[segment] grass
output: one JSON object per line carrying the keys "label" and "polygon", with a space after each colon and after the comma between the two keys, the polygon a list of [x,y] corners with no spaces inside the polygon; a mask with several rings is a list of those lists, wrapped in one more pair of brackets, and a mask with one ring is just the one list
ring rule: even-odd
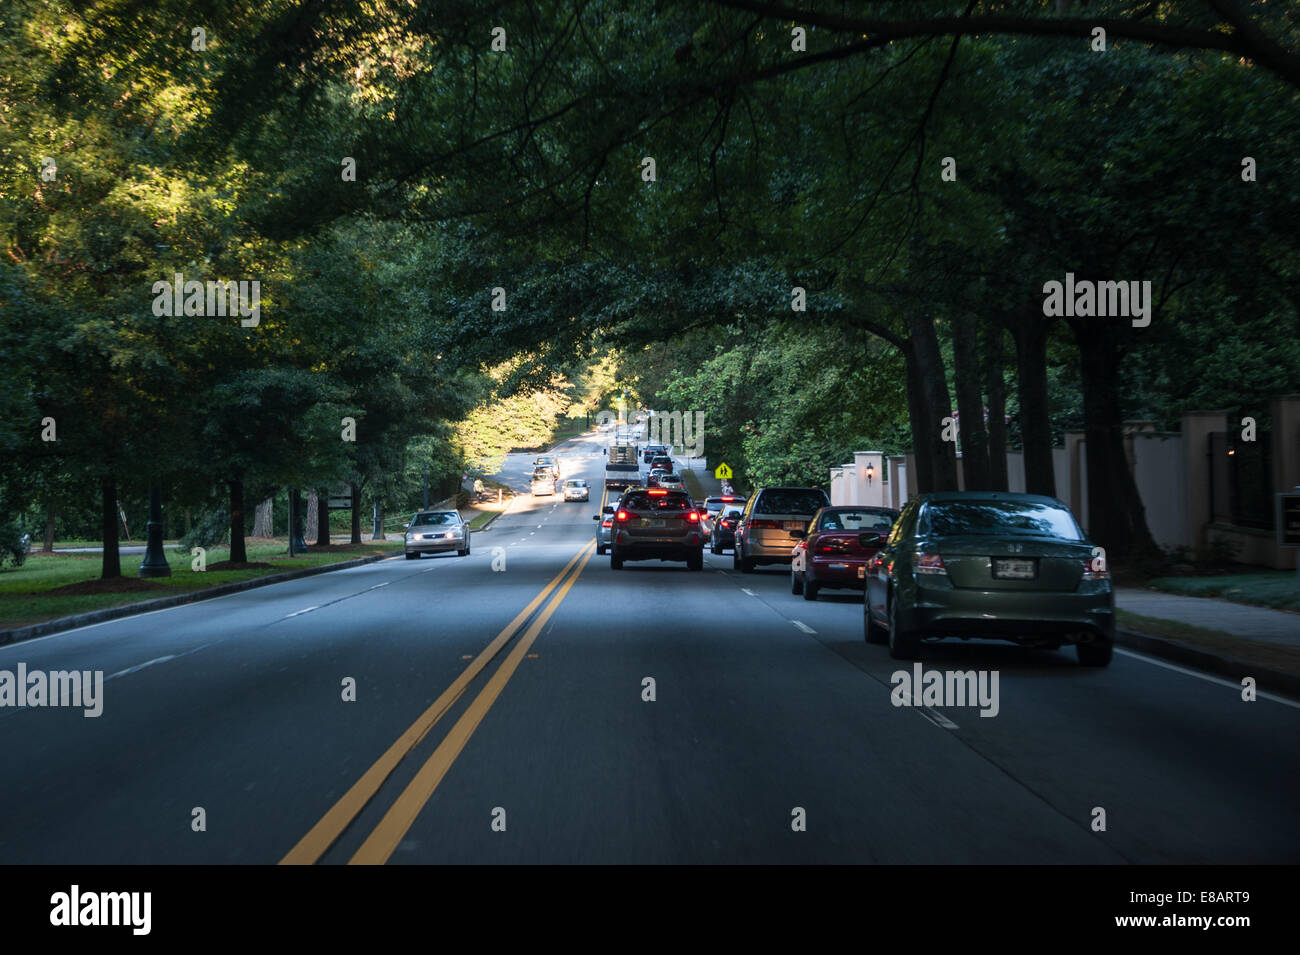
{"label": "grass", "polygon": [[[31,554],[21,568],[0,572],[0,629],[9,629],[65,616],[197,590],[301,568],[340,562],[379,553],[400,551],[401,542],[370,542],[359,545],[336,545],[328,551],[309,549],[307,554],[288,558],[285,544],[248,544],[248,561],[269,563],[269,568],[194,571],[189,554],[168,548],[166,555],[173,576],[142,581],[136,575],[144,555],[121,555],[124,592],[72,594],[48,592],[61,587],[98,580],[102,562],[99,554]],[[208,566],[228,559],[228,548],[208,549],[206,559]]]}
{"label": "grass", "polygon": [[1234,602],[1276,609],[1300,611],[1300,588],[1295,571],[1275,571],[1258,573],[1235,574],[1207,577],[1164,577],[1148,580],[1147,585],[1161,591],[1187,596],[1219,598]]}
{"label": "grass", "polygon": [[1300,649],[1252,641],[1246,641],[1230,635],[1184,623],[1149,617],[1117,609],[1116,614],[1117,623],[1122,628],[1157,637],[1163,637],[1195,648],[1240,660],[1246,663],[1270,668],[1300,676]]}
{"label": "grass", "polygon": [[501,512],[495,511],[482,511],[469,521],[469,526],[471,530],[481,529],[486,523]]}
{"label": "grass", "polygon": [[693,500],[702,501],[708,496],[704,490],[695,472],[691,470],[684,470],[680,472],[685,488]]}

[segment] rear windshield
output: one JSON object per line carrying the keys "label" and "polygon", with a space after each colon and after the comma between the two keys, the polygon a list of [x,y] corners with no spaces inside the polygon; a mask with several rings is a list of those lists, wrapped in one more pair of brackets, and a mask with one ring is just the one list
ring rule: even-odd
{"label": "rear windshield", "polygon": [[659,510],[682,511],[689,509],[691,502],[687,495],[680,493],[670,493],[661,496],[657,495],[653,496],[644,492],[626,494],[619,503],[620,508],[627,510]]}
{"label": "rear windshield", "polygon": [[427,512],[417,514],[411,522],[412,526],[431,526],[455,524],[460,523],[460,517],[454,512]]}
{"label": "rear windshield", "polygon": [[826,497],[825,493],[818,489],[794,489],[776,489],[763,491],[755,504],[754,512],[764,514],[800,514],[809,516],[830,503]]}
{"label": "rear windshield", "polygon": [[885,533],[890,531],[897,516],[895,512],[883,511],[859,510],[838,512],[833,511],[823,515],[819,526],[820,530],[870,531]]}
{"label": "rear windshield", "polygon": [[1066,508],[1033,502],[1003,501],[930,503],[925,507],[918,532],[922,535],[948,536],[971,535],[992,536],[1007,535],[1048,537],[1072,541],[1083,540],[1082,535],[1071,513]]}

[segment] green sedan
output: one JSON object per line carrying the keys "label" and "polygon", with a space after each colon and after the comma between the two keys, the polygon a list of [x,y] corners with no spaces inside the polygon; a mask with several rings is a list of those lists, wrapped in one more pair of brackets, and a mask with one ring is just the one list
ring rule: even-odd
{"label": "green sedan", "polygon": [[1058,648],[1063,644],[1074,643],[1082,666],[1108,666],[1113,654],[1114,598],[1103,553],[1085,538],[1068,507],[1053,497],[1002,492],[945,492],[922,495],[906,503],[883,549],[867,564],[864,627],[867,642],[888,644],[893,658],[915,660],[922,640],[947,637],[1004,639],[1026,646]]}

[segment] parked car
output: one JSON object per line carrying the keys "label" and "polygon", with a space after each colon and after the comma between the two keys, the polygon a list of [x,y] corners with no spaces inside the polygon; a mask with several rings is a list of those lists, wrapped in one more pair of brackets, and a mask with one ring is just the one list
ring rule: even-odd
{"label": "parked car", "polygon": [[670,449],[666,446],[659,443],[654,445],[647,445],[643,448],[644,462],[648,463],[652,461],[654,457],[661,455],[668,455]]}
{"label": "parked car", "polygon": [[743,511],[738,508],[732,508],[723,512],[711,523],[710,545],[712,554],[721,554],[725,548],[735,546],[735,530]]}
{"label": "parked car", "polygon": [[435,553],[455,550],[459,556],[469,556],[471,546],[471,530],[457,510],[445,511],[418,511],[405,526],[404,551],[407,560],[415,559],[425,553]]}
{"label": "parked car", "polygon": [[609,548],[613,533],[613,523],[616,511],[618,498],[614,498],[602,508],[602,512],[592,518],[600,522],[597,534],[597,554],[604,555]]}
{"label": "parked car", "polygon": [[689,570],[697,571],[703,568],[703,538],[699,525],[699,514],[686,493],[662,488],[650,488],[626,493],[620,500],[615,513],[610,551],[612,570],[621,569],[625,561],[637,561],[657,558],[662,561],[685,561]]}
{"label": "parked car", "polygon": [[806,533],[795,547],[792,554],[791,589],[793,594],[802,594],[806,600],[815,601],[820,589],[865,589],[865,573],[868,562],[882,547],[899,513],[896,509],[879,507],[834,506],[821,509],[813,518]]}
{"label": "parked car", "polygon": [[921,495],[906,504],[884,548],[868,564],[863,630],[868,642],[888,642],[892,657],[915,660],[922,639],[952,636],[1003,639],[1023,645],[1055,648],[1073,643],[1081,665],[1103,667],[1112,660],[1114,636],[1114,595],[1104,559],[1085,536],[1068,507],[1053,497],[1003,492],[946,492]]}
{"label": "parked car", "polygon": [[565,481],[563,488],[563,497],[565,501],[589,501],[590,497],[590,489],[588,483],[585,479],[569,479]]}
{"label": "parked car", "polygon": [[758,564],[789,563],[792,559],[792,550],[799,538],[792,532],[805,530],[817,511],[831,504],[825,492],[817,488],[781,487],[760,488],[747,503],[736,531],[733,558],[734,569],[750,574]]}

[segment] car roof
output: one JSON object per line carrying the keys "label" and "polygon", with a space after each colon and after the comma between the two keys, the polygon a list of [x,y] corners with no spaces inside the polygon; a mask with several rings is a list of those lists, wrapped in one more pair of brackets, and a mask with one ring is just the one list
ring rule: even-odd
{"label": "car roof", "polygon": [[919,500],[924,503],[985,502],[998,501],[1030,503],[1065,507],[1064,503],[1055,497],[1019,492],[991,491],[945,491],[943,492],[930,492],[919,496]]}

